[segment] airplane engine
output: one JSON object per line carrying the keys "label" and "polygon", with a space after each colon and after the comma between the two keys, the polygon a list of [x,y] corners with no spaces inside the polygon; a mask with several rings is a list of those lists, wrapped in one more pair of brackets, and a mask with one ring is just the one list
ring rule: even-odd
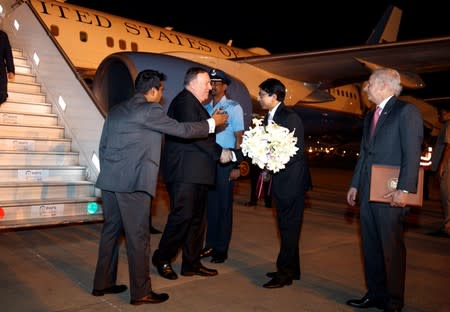
{"label": "airplane engine", "polygon": [[[146,69],[151,69],[161,71],[167,75],[164,94],[162,101],[163,107],[167,110],[173,98],[181,91],[184,86],[184,77],[188,68],[195,66],[200,66],[209,71],[210,67],[190,61],[172,56],[161,54],[138,52],[119,52],[106,57],[99,66],[94,77],[92,85],[92,89],[98,103],[100,111],[106,114],[111,107],[131,97],[134,93],[134,80],[139,72]],[[228,97],[235,100],[241,104],[244,112],[244,117],[245,129],[247,129],[251,123],[252,113],[252,103],[250,95],[245,85],[238,79],[230,75],[232,82],[229,86],[227,93]]]}

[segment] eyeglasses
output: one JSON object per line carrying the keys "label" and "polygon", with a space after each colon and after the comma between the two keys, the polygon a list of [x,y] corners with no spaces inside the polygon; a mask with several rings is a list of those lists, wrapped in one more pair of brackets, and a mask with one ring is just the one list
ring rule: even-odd
{"label": "eyeglasses", "polygon": [[261,90],[258,94],[259,97],[261,98],[265,96],[269,96],[269,94],[265,92],[261,92]]}

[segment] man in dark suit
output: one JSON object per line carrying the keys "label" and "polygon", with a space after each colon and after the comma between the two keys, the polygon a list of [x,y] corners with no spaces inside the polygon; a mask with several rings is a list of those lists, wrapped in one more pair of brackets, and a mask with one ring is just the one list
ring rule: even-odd
{"label": "man in dark suit", "polygon": [[[174,279],[178,278],[171,265],[172,259],[176,257],[178,250],[182,247],[182,260],[181,275],[188,276],[196,275],[205,276],[213,276],[218,274],[217,270],[206,268],[201,264],[200,257],[206,226],[206,214],[208,188],[215,183],[216,162],[222,157],[221,162],[229,162],[230,150],[221,148],[216,142],[215,134],[210,134],[207,138],[197,139],[180,139],[168,134],[165,139],[162,166],[163,177],[168,190],[170,201],[170,212],[158,248],[153,254],[152,261],[161,276],[168,279]],[[191,122],[206,119],[209,115],[202,103],[208,100],[211,83],[208,71],[199,67],[192,67],[187,70],[184,80],[184,89],[172,100],[168,112],[169,116],[181,122]],[[223,161],[224,156],[229,159]]]}
{"label": "man in dark suit", "polygon": [[[14,79],[15,75],[15,69],[12,51],[8,36],[3,30],[0,30],[0,59],[2,64],[2,68],[0,71],[0,104],[4,103],[7,99],[8,95],[7,90],[8,79]],[[0,26],[3,21],[3,17],[0,17]]]}
{"label": "man in dark suit", "polygon": [[286,88],[279,80],[270,78],[266,80],[259,85],[260,90],[258,94],[258,100],[262,108],[269,111],[264,120],[266,124],[271,121],[294,132],[294,136],[298,139],[296,145],[298,149],[297,153],[290,158],[284,169],[272,174],[272,187],[271,191],[275,203],[278,226],[280,234],[280,248],[276,263],[277,271],[265,274],[272,279],[262,286],[266,288],[278,288],[292,284],[292,280],[300,280],[300,262],[299,245],[300,231],[303,217],[305,193],[311,186],[311,178],[309,168],[306,162],[304,151],[304,130],[303,123],[299,115],[289,108],[283,103],[286,93]]}
{"label": "man in dark suit", "polygon": [[226,116],[218,114],[190,123],[181,123],[168,117],[159,103],[164,91],[165,74],[151,70],[144,70],[138,74],[135,83],[136,93],[132,98],[111,108],[105,120],[99,146],[100,164],[100,172],[96,184],[102,191],[104,223],[100,239],[98,259],[95,273],[93,295],[98,296],[123,292],[128,288],[124,285],[116,285],[118,261],[119,237],[124,231],[127,248],[130,282],[130,303],[134,305],[165,302],[169,297],[164,293],[158,294],[153,292],[149,275],[149,223],[151,199],[155,195],[161,150],[162,137],[164,133],[176,136],[191,138],[207,137],[209,132],[213,132],[216,125],[222,125],[227,121]]}
{"label": "man in dark suit", "polygon": [[[347,196],[347,201],[351,206],[355,206],[356,196],[359,195],[362,245],[364,260],[365,275],[368,291],[361,299],[353,299],[346,302],[349,306],[360,308],[376,307],[387,311],[401,311],[404,304],[404,292],[406,261],[406,251],[403,236],[405,218],[408,211],[406,206],[407,192],[416,193],[423,135],[423,122],[420,112],[416,106],[402,101],[397,98],[402,89],[399,73],[393,69],[381,68],[374,71],[364,88],[369,100],[377,105],[377,110],[369,113],[365,119],[359,157]],[[371,170],[372,164],[400,166],[400,173],[396,190],[385,195],[385,198],[390,198],[390,203],[369,202]]]}

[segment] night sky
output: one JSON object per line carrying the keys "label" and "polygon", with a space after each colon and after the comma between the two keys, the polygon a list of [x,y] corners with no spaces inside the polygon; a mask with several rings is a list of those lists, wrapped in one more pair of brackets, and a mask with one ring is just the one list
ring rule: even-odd
{"label": "night sky", "polygon": [[[225,43],[232,39],[234,46],[241,48],[262,47],[273,53],[298,52],[363,45],[390,2],[403,10],[401,25],[398,40],[407,40],[441,36],[450,36],[450,14],[445,7],[445,1],[360,1],[356,2],[340,1],[329,2],[315,1],[298,1],[293,8],[293,0],[266,1],[183,1],[166,1],[102,0],[98,1],[86,0],[74,0],[66,2],[126,17],[162,27],[171,26],[174,30]],[[432,84],[441,83],[450,74],[446,73],[436,83],[433,77],[423,77],[426,83],[430,84],[427,79],[433,79]],[[450,94],[443,86],[440,92]],[[440,97],[445,94],[435,94]]]}

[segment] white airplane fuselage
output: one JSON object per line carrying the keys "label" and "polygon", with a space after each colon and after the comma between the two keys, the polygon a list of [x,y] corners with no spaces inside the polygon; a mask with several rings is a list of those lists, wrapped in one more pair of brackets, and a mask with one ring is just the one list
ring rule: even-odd
{"label": "white airplane fuselage", "polygon": [[33,6],[49,29],[71,59],[76,67],[87,69],[95,69],[107,55],[117,52],[125,51],[167,53],[179,51],[190,52],[221,58],[234,58],[257,55],[249,51],[229,46],[201,38],[152,25],[73,5],[56,1],[30,0]]}
{"label": "white airplane fuselage", "polygon": [[[259,83],[268,78],[278,78],[287,86],[286,105],[293,105],[303,102],[313,90],[302,82],[282,77],[247,64],[235,62],[237,58],[269,54],[263,48],[242,49],[179,32],[133,20],[115,16],[110,14],[57,1],[43,0],[31,0],[32,5],[57,41],[84,78],[91,77],[100,64],[107,56],[117,52],[146,52],[166,54],[182,58],[212,67],[218,67],[235,77],[244,83],[254,102],[257,96]],[[308,103],[309,108],[329,110],[359,116],[363,113],[355,97],[349,105],[348,99],[336,97],[336,100],[325,103]]]}

